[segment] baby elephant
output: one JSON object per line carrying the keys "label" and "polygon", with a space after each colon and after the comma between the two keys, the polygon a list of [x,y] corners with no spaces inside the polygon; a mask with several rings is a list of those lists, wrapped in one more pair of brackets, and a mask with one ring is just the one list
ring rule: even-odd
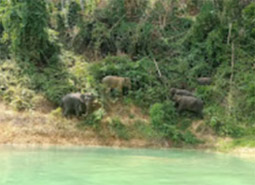
{"label": "baby elephant", "polygon": [[61,106],[63,110],[63,114],[65,117],[71,114],[76,114],[74,115],[79,116],[84,113],[86,114],[87,116],[92,106],[94,100],[94,96],[93,95],[88,93],[84,94],[78,93],[71,93],[64,96],[61,101]]}
{"label": "baby elephant", "polygon": [[203,106],[203,101],[201,99],[191,96],[183,96],[175,95],[173,99],[176,103],[177,107],[177,109],[179,112],[186,111],[190,111],[196,113],[202,117],[203,117],[203,112],[202,114]]}
{"label": "baby elephant", "polygon": [[183,89],[171,88],[170,91],[172,97],[176,95],[185,96],[194,96],[193,93],[187,90]]}
{"label": "baby elephant", "polygon": [[201,78],[197,78],[197,81],[199,85],[210,85],[212,83],[212,79],[209,77],[199,77]]}
{"label": "baby elephant", "polygon": [[106,88],[106,93],[109,93],[111,89],[117,89],[121,94],[122,96],[123,94],[123,88],[127,87],[129,91],[131,88],[131,81],[130,79],[126,77],[111,76],[107,76],[103,78],[102,81],[104,88]]}
{"label": "baby elephant", "polygon": [[85,110],[85,95],[80,93],[71,93],[64,96],[61,101],[61,105],[63,112],[63,114],[65,117],[71,114],[75,114],[76,116],[80,116]]}

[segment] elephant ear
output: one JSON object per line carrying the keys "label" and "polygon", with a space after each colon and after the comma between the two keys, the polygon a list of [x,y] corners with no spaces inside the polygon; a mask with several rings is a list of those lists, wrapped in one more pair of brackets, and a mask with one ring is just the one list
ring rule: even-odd
{"label": "elephant ear", "polygon": [[91,93],[86,93],[85,95],[85,99],[88,100],[92,100],[92,102],[95,98],[95,96]]}

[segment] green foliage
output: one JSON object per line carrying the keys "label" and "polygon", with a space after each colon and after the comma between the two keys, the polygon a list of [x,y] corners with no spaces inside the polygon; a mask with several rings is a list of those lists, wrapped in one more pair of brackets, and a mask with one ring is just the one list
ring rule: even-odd
{"label": "green foliage", "polygon": [[69,4],[67,18],[68,18],[67,20],[69,28],[73,29],[72,28],[80,21],[81,18],[80,15],[81,8],[79,4],[77,2],[73,1]]}
{"label": "green foliage", "polygon": [[[111,27],[119,21],[125,14],[125,9],[124,0],[110,0],[107,5],[107,6],[102,9],[97,9],[94,14],[95,18],[101,22],[106,24],[110,26],[108,27]],[[125,17],[124,18],[125,20]]]}
{"label": "green foliage", "polygon": [[56,29],[61,35],[62,36],[65,32],[66,28],[65,23],[64,15],[60,13],[59,12],[56,16],[56,22],[57,26]]}
{"label": "green foliage", "polygon": [[33,62],[37,64],[45,64],[57,61],[56,60],[56,56],[58,52],[56,45],[49,41],[49,35],[47,31],[49,18],[48,13],[46,8],[46,4],[44,0],[38,0],[32,1],[28,0],[20,2],[14,1],[9,1],[6,5],[3,18],[3,23],[5,28],[5,32],[9,35],[11,41],[12,51],[15,55],[19,61],[29,61]]}
{"label": "green foliage", "polygon": [[154,127],[159,130],[167,130],[164,128],[167,128],[169,124],[170,125],[176,125],[177,123],[177,115],[175,109],[175,108],[172,102],[167,102],[164,104],[156,103],[150,108],[150,112],[151,122]]}
{"label": "green foliage", "polygon": [[141,120],[135,120],[134,124],[132,126],[132,137],[143,139],[147,139],[149,140],[153,139],[158,138],[158,134],[159,135],[152,126],[153,125],[149,124],[148,123]]}
{"label": "green foliage", "polygon": [[[226,45],[222,44],[227,41],[226,40],[227,34],[227,30],[223,28],[217,28],[215,29],[209,33],[205,43],[206,47],[207,60],[209,64],[212,68],[218,67],[222,62],[229,60],[225,55],[228,51]],[[207,74],[203,74],[201,75],[205,75]]]}
{"label": "green foliage", "polygon": [[197,87],[195,94],[197,98],[198,97],[204,101],[205,103],[205,105],[211,105],[217,103],[215,102],[220,103],[221,103],[222,99],[224,99],[224,95],[222,91],[216,87],[211,85],[209,86],[201,86]]}
{"label": "green foliage", "polygon": [[[0,59],[6,59],[9,55],[9,48],[8,50],[9,45],[9,41],[6,40],[5,42],[4,35],[4,29],[3,24],[1,19],[1,15],[0,16]],[[0,13],[1,14],[1,10]]]}
{"label": "green foliage", "polygon": [[[67,94],[76,90],[76,88],[73,83],[69,78],[70,78],[69,74],[63,67],[63,65],[61,68],[61,63],[56,64],[52,64],[44,68],[42,69],[44,70],[38,71],[36,68],[30,75],[29,73],[31,80],[31,88],[41,92],[52,102],[56,104],[59,104],[62,97]],[[31,69],[27,71],[32,71],[32,69]]]}
{"label": "green foliage", "polygon": [[233,147],[239,147],[237,146],[241,147],[239,146],[243,147],[247,147],[254,148],[255,146],[255,137],[254,135],[252,136],[247,136],[243,138],[233,140],[232,143]]}
{"label": "green foliage", "polygon": [[118,117],[115,117],[109,122],[108,127],[111,133],[116,137],[120,139],[122,139],[126,140],[130,139],[129,131],[127,127],[128,126],[126,126],[122,123]]}
{"label": "green foliage", "polygon": [[[177,144],[181,143],[192,144],[196,144],[198,143],[198,139],[188,130],[187,129],[187,121],[183,120],[183,123],[180,124],[180,119],[178,119],[178,116],[175,108],[173,102],[169,101],[170,102],[165,102],[164,104],[158,103],[154,104],[150,109],[149,114],[150,112],[151,123],[153,127],[163,138],[170,139],[176,143]],[[189,127],[189,122],[188,125]]]}
{"label": "green foliage", "polygon": [[50,115],[57,117],[60,117],[58,118],[62,117],[62,109],[63,108],[59,107],[56,109],[51,111]]}
{"label": "green foliage", "polygon": [[170,138],[177,142],[180,140],[181,134],[179,130],[178,130],[176,126],[177,124],[177,115],[175,111],[175,109],[172,103],[170,102],[163,104],[157,103],[153,105],[150,109],[150,113],[151,123],[153,126],[158,132],[163,134],[163,137]]}
{"label": "green foliage", "polygon": [[249,35],[251,35],[254,40],[255,38],[255,25],[254,21],[255,13],[255,3],[250,3],[252,4],[248,5],[245,9],[244,8],[242,13],[243,17],[244,23],[246,30],[247,31]]}
{"label": "green foliage", "polygon": [[88,116],[85,120],[84,118],[83,125],[87,125],[91,126],[95,128],[99,128],[100,122],[103,118],[103,117],[105,114],[106,113],[104,109],[102,108],[101,108],[97,110],[96,111],[89,115]]}
{"label": "green foliage", "polygon": [[[140,19],[146,9],[143,5],[148,4],[143,0],[138,0],[136,6],[132,5],[132,1],[124,3],[124,0],[110,0],[106,7],[101,9],[97,9],[94,13],[94,17],[90,20],[86,21],[80,25],[80,29],[79,33],[75,36],[73,44],[75,51],[80,52],[86,49],[93,53],[93,57],[105,56],[109,54],[126,53],[132,56],[136,57],[143,56],[149,53],[149,48],[153,45],[153,40],[151,40],[154,28],[153,24],[146,22],[145,23],[139,22],[140,23],[129,21],[129,19]],[[141,6],[143,8],[138,8]],[[129,17],[129,12],[131,17]]]}
{"label": "green foliage", "polygon": [[232,116],[226,115],[226,110],[223,110],[225,109],[221,107],[216,105],[211,105],[210,107],[205,110],[210,118],[211,119],[207,120],[207,124],[213,128],[218,135],[222,136],[226,136],[239,137],[244,136],[245,132],[244,126],[236,120],[234,116]]}
{"label": "green foliage", "polygon": [[13,107],[18,110],[30,109],[33,108],[32,98],[36,95],[34,91],[26,86],[29,82],[30,84],[30,79],[26,76],[22,75],[22,71],[20,67],[14,63],[13,62],[13,61],[8,60],[0,63],[0,95],[1,99],[8,103]]}
{"label": "green foliage", "polygon": [[[155,131],[160,138],[171,139],[177,143],[197,143],[196,138],[187,130],[192,120],[176,114],[173,103],[168,101],[170,87],[193,89],[196,96],[202,99],[205,103],[205,121],[218,135],[225,136],[240,137],[246,134],[254,124],[255,109],[254,60],[255,33],[254,29],[255,5],[252,1],[222,0],[192,0],[184,4],[179,1],[154,1],[153,5],[144,0],[111,0],[99,8],[95,8],[99,1],[95,0],[87,1],[83,12],[78,1],[72,1],[68,6],[68,11],[64,9],[58,10],[54,2],[46,6],[45,1],[40,0],[32,1],[27,0],[21,1],[2,1],[0,12],[0,58],[9,57],[7,46],[11,43],[11,47],[19,62],[19,66],[12,62],[1,64],[0,85],[0,97],[18,109],[29,109],[34,107],[31,101],[37,93],[41,93],[51,101],[57,104],[63,95],[75,91],[84,92],[91,91],[100,95],[101,91],[100,83],[103,77],[110,75],[129,77],[132,82],[132,90],[124,101],[142,106],[146,113],[148,106],[151,120],[151,125],[134,126],[146,137],[155,137]],[[116,117],[110,121],[109,128],[114,136],[121,139],[128,139],[132,136],[128,134],[130,128],[121,123],[120,118]],[[99,128],[100,121],[105,113],[101,108],[86,119],[86,124]],[[58,49],[56,45],[58,38],[66,49],[72,47],[76,54],[63,50],[61,61],[57,61]],[[212,77],[214,83],[209,86],[199,86],[196,82],[196,78],[204,76]],[[55,17],[50,19],[48,12]],[[52,30],[47,29],[49,22]],[[77,52],[83,56],[76,56]]]}
{"label": "green foliage", "polygon": [[243,8],[248,4],[250,4],[249,0],[248,1],[232,0],[225,0],[224,3],[225,13],[224,11],[224,16],[228,19],[232,21],[240,20],[240,16]]}
{"label": "green foliage", "polygon": [[136,62],[132,62],[128,56],[123,56],[117,57],[109,56],[99,63],[92,64],[89,68],[90,73],[94,76],[97,83],[101,83],[102,78],[108,75],[113,75],[125,77],[129,77],[131,79],[132,87],[132,92],[129,92],[131,97],[132,97],[136,103],[147,107],[153,103],[155,103],[160,100],[162,100],[166,97],[167,89],[162,89],[162,82],[157,78],[157,74],[154,65],[153,61],[147,58],[142,59]]}
{"label": "green foliage", "polygon": [[0,38],[1,38],[4,31],[4,28],[2,24],[2,21],[0,21]]}
{"label": "green foliage", "polygon": [[182,139],[185,144],[188,144],[195,145],[202,142],[203,141],[201,141],[197,138],[195,138],[197,137],[193,135],[195,134],[193,134],[188,130],[186,131],[182,134]]}
{"label": "green foliage", "polygon": [[1,74],[0,76],[1,96],[5,101],[9,102],[16,108],[20,110],[23,109],[30,109],[34,107],[32,100],[34,96],[38,93],[44,94],[46,98],[58,106],[62,97],[66,94],[75,91],[76,89],[72,80],[72,75],[67,71],[65,66],[61,63],[57,63],[50,64],[46,67],[39,69],[32,63],[26,62],[19,62],[18,65],[15,61],[7,60],[2,62],[0,66]]}
{"label": "green foliage", "polygon": [[198,15],[196,19],[197,19],[191,30],[192,32],[193,41],[198,42],[204,41],[208,35],[219,23],[219,19],[216,11],[213,6],[213,3],[209,1],[206,1],[208,2],[204,4],[199,15]]}
{"label": "green foliage", "polygon": [[223,58],[225,49],[223,43],[225,41],[227,32],[221,27],[220,23],[220,19],[216,9],[215,10],[212,1],[207,1],[202,7],[200,12],[196,19],[196,22],[192,26],[192,27],[189,31],[184,40],[184,44],[187,50],[187,57],[185,57],[189,64],[191,68],[191,76],[205,76],[212,75],[213,68],[217,67],[226,58]]}

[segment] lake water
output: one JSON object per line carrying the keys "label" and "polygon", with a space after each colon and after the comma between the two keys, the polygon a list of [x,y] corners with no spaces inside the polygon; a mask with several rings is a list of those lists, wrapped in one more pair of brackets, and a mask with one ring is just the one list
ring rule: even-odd
{"label": "lake water", "polygon": [[195,151],[175,150],[128,149],[100,148],[60,148],[56,147],[47,149],[37,148],[26,148],[24,149],[12,147],[0,147],[0,185],[255,185],[255,161],[246,159],[242,159],[228,155],[207,153]]}

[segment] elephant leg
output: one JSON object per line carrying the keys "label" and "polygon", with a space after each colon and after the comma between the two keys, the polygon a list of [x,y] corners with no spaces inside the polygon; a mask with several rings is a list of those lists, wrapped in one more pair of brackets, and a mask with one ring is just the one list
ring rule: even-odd
{"label": "elephant leg", "polygon": [[78,104],[76,108],[75,109],[75,113],[77,117],[80,116],[81,110],[81,104]]}
{"label": "elephant leg", "polygon": [[85,115],[86,117],[89,113],[90,107],[88,102],[86,105],[86,110]]}
{"label": "elephant leg", "polygon": [[118,89],[119,93],[120,93],[120,97],[123,97],[123,87],[121,85]]}
{"label": "elephant leg", "polygon": [[67,117],[69,112],[69,109],[67,108],[65,108],[63,113],[64,117]]}
{"label": "elephant leg", "polygon": [[204,117],[204,116],[202,111],[203,110],[199,111],[199,116],[202,120]]}
{"label": "elephant leg", "polygon": [[179,103],[177,110],[180,114],[184,109],[184,107],[182,103]]}

